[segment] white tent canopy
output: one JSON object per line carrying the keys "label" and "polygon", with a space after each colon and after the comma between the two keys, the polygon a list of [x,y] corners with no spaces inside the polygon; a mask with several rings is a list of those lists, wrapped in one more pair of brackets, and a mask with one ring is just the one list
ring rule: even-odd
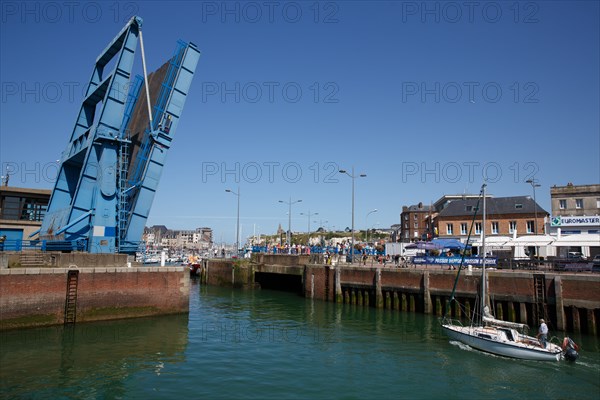
{"label": "white tent canopy", "polygon": [[[510,246],[509,242],[511,241],[511,237],[505,236],[488,236],[485,241],[486,243],[486,247],[491,248],[500,248]],[[482,241],[480,237],[471,244],[475,247],[482,247]]]}
{"label": "white tent canopy", "polygon": [[524,247],[533,246],[544,246],[551,245],[557,238],[549,235],[528,235],[526,236],[522,236],[512,240],[507,243],[507,246],[520,246]]}
{"label": "white tent canopy", "polygon": [[576,247],[583,246],[600,247],[600,234],[577,234],[575,235],[564,235],[559,238],[555,239],[552,244],[554,246],[561,246]]}

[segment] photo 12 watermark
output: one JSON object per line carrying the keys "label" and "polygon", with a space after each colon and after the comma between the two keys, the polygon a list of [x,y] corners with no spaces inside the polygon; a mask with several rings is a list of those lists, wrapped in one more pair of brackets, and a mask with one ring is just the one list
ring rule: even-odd
{"label": "photo 12 watermark", "polygon": [[323,162],[314,162],[310,164],[305,164],[293,161],[252,161],[243,163],[239,162],[229,162],[203,161],[201,164],[201,179],[202,183],[214,182],[227,183],[238,183],[242,182],[247,184],[266,183],[272,184],[277,182],[290,183],[298,183],[302,181],[316,183],[334,184],[339,182],[338,176],[340,168],[337,163],[331,161]]}
{"label": "photo 12 watermark", "polygon": [[82,23],[88,23],[93,24],[109,22],[121,24],[127,22],[134,16],[139,14],[140,8],[140,3],[132,1],[1,1],[0,7],[1,20],[3,24],[11,24],[15,23],[26,24],[52,24],[65,23],[69,24]]}
{"label": "photo 12 watermark", "polygon": [[332,81],[320,82],[313,82],[309,84],[304,84],[294,81],[278,82],[280,81],[222,82],[211,81],[213,82],[202,82],[201,87],[201,98],[203,103],[215,102],[226,103],[293,103],[306,102],[332,104],[340,102],[339,94],[340,88],[338,84]]}
{"label": "photo 12 watermark", "polygon": [[456,82],[422,81],[403,81],[401,87],[401,103],[470,103],[474,104],[479,103],[487,103],[492,104],[507,101],[518,103],[532,104],[540,102],[540,88],[538,84],[532,81],[522,82],[515,81],[508,84],[504,84],[492,81],[483,82],[473,81]]}
{"label": "photo 12 watermark", "polygon": [[6,186],[25,186],[34,184],[45,183],[54,184],[58,176],[60,165],[58,160],[53,162],[15,162],[11,161],[7,162],[2,162],[1,166],[2,184]]}
{"label": "photo 12 watermark", "polygon": [[[73,81],[2,81],[0,84],[0,103],[5,104],[12,103],[33,104],[80,103],[86,96],[88,89],[88,85],[81,82]],[[135,82],[131,81],[121,86],[118,82],[113,82],[111,93],[116,97],[125,99],[131,88],[135,87]]]}
{"label": "photo 12 watermark", "polygon": [[494,24],[507,21],[517,24],[534,24],[540,22],[540,3],[527,1],[436,1],[402,1],[401,6],[401,23],[417,22],[425,24],[430,23],[441,24],[439,23],[454,24],[464,23],[473,24],[479,23]]}
{"label": "photo 12 watermark", "polygon": [[538,173],[540,169],[538,164],[534,162],[524,162],[526,163],[514,162],[509,165],[500,162],[490,161],[486,162],[472,161],[454,162],[456,161],[444,162],[424,162],[406,161],[401,164],[401,183],[417,182],[425,184],[434,183],[456,183],[460,182],[473,183],[484,181],[491,183],[495,183],[499,182],[503,179],[509,179],[515,183],[521,183],[529,179],[533,179]]}
{"label": "photo 12 watermark", "polygon": [[200,15],[199,22],[204,23],[219,22],[217,23],[254,24],[264,23],[271,24],[283,23],[294,24],[309,22],[316,24],[337,24],[340,20],[340,3],[328,1],[208,1],[199,2]]}

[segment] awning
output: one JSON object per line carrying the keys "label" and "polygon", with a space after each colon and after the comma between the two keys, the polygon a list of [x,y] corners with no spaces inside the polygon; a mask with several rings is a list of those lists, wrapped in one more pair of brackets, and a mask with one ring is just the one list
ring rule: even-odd
{"label": "awning", "polygon": [[554,241],[553,246],[563,246],[574,247],[585,246],[600,247],[600,234],[577,234],[575,235],[566,235],[562,236]]}
{"label": "awning", "polygon": [[465,249],[466,245],[456,239],[442,239],[436,238],[429,242],[417,242],[417,248],[421,249],[430,250],[440,250],[445,248],[452,249]]}
{"label": "awning", "polygon": [[547,235],[529,235],[527,236],[522,236],[510,241],[505,245],[509,246],[530,247],[541,246],[547,246],[552,244],[557,238]]}

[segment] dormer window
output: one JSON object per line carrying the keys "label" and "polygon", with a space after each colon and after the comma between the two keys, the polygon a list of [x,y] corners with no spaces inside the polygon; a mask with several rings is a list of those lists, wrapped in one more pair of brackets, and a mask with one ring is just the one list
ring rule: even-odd
{"label": "dormer window", "polygon": [[473,206],[471,205],[467,205],[466,207],[466,211],[468,212],[472,212],[473,210]]}
{"label": "dormer window", "polygon": [[523,207],[523,205],[521,204],[515,204],[515,209],[522,209]]}

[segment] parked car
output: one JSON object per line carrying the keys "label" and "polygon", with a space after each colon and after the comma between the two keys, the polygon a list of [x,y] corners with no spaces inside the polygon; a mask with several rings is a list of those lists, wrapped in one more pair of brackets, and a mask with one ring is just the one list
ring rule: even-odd
{"label": "parked car", "polygon": [[567,260],[568,259],[572,261],[585,261],[587,258],[580,252],[568,252],[567,256]]}
{"label": "parked car", "polygon": [[592,261],[592,272],[596,272],[600,273],[600,254],[599,254],[595,256]]}

